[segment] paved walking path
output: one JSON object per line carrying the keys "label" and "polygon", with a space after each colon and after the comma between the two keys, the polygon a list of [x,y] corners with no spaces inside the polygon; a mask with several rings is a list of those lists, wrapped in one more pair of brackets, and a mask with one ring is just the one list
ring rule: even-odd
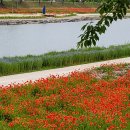
{"label": "paved walking path", "polygon": [[[45,16],[41,13],[37,13],[27,14],[19,14],[11,13],[13,14],[9,13],[7,14],[0,14],[0,17],[6,17],[4,18],[8,17],[6,18],[10,17],[14,17],[18,18],[23,17],[36,17],[40,16],[38,17]],[[72,17],[88,17],[86,16],[91,17],[99,17],[99,14],[97,13],[87,13],[85,14],[76,14],[76,16],[71,16]],[[70,14],[56,14],[54,15],[58,17],[58,16],[61,17],[59,16],[63,17],[61,16],[66,16]],[[52,15],[51,13],[50,15]],[[47,15],[47,14],[46,13],[46,15]],[[49,14],[48,13],[48,15],[49,15]],[[70,17],[70,16],[69,16],[69,17]]]}
{"label": "paved walking path", "polygon": [[[44,15],[42,13],[38,13],[26,14],[21,14],[9,13],[7,14],[0,14],[0,17],[6,17],[4,18],[8,17],[6,18],[10,17],[19,18],[24,17],[22,18],[27,17],[40,17]],[[80,14],[76,13],[75,12],[76,16],[72,16],[70,17],[69,14],[55,14],[54,16],[58,16],[56,17],[61,16],[62,17],[63,16],[67,16],[68,15],[70,19],[72,17],[73,18],[74,17],[78,18],[83,17],[98,17],[101,15],[98,13],[88,13]],[[127,13],[126,16],[129,17],[130,17],[130,13]],[[51,13],[50,15],[52,15]]]}
{"label": "paved walking path", "polygon": [[[24,17],[22,18],[27,17],[40,17],[45,16],[41,13],[37,13],[27,14],[19,14],[11,13],[13,14],[10,13],[6,14],[0,14],[0,17],[5,17],[6,18],[11,17],[16,18],[14,17],[19,18]],[[71,15],[69,14],[52,14],[54,13],[50,14],[47,13],[46,15],[50,16],[48,15],[52,16],[50,15],[54,16],[52,15],[59,17],[61,17],[68,16],[69,18],[74,17],[78,18],[81,17],[99,17],[99,14],[97,13],[92,13],[80,14],[76,14],[75,12],[76,16],[70,16],[68,15]],[[44,17],[43,19],[45,19]]]}
{"label": "paved walking path", "polygon": [[[0,17],[10,17],[8,16],[13,17],[22,17],[27,16],[25,17],[30,16],[43,16],[43,14],[41,13],[35,13],[27,14],[23,14],[19,13],[21,14],[15,13],[8,13],[6,14],[0,14]],[[82,14],[74,13],[78,16],[91,16],[96,17],[94,16],[99,16],[99,13],[84,13]],[[70,14],[56,14],[56,16],[63,16],[68,15]],[[130,13],[125,14],[128,16],[130,16]],[[52,14],[53,14],[53,13],[52,12]]]}
{"label": "paved walking path", "polygon": [[90,69],[94,67],[99,67],[103,64],[113,64],[126,63],[130,63],[130,57],[126,58],[124,58],[111,60],[99,62],[92,63],[80,65],[73,66],[61,68],[48,70],[38,71],[36,72],[26,73],[13,75],[0,77],[0,86],[3,86],[1,85],[5,86],[12,83],[23,83],[30,80],[34,81],[39,79],[41,78],[45,78],[50,76],[51,75],[58,75],[62,76],[63,75],[67,75],[71,72],[76,70],[79,71],[83,71],[85,69]]}

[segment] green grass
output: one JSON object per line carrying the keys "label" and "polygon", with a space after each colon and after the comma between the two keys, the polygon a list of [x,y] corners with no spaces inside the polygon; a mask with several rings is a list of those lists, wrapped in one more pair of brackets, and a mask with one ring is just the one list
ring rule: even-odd
{"label": "green grass", "polygon": [[81,64],[85,64],[93,62],[101,61],[119,58],[128,57],[130,56],[130,44],[125,44],[127,45],[111,46],[109,48],[101,47],[94,47],[85,49],[81,49],[77,50],[76,49],[72,49],[68,51],[56,52],[55,51],[53,52],[46,53],[42,55],[33,56],[33,55],[11,57],[4,57],[0,59],[0,76],[8,75],[26,72],[36,71],[62,67],[76,65]]}

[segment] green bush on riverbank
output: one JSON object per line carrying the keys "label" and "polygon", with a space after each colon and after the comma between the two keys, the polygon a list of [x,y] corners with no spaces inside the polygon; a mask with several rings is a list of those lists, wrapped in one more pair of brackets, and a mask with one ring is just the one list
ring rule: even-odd
{"label": "green bush on riverbank", "polygon": [[39,70],[43,70],[48,69],[61,67],[75,65],[81,64],[94,62],[99,61],[107,60],[119,58],[126,57],[130,56],[130,44],[125,44],[127,45],[111,46],[109,48],[99,47],[90,48],[79,50],[72,49],[68,51],[56,52],[50,52],[43,55],[35,56],[30,55],[22,57],[5,57],[0,59],[0,76],[14,74],[18,73],[34,71]]}

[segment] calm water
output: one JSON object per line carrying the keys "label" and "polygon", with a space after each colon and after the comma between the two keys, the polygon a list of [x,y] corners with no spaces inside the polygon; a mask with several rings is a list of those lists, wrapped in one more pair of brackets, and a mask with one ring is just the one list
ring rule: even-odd
{"label": "calm water", "polygon": [[[79,29],[87,22],[83,21],[82,22],[62,23],[41,24],[37,24],[29,25],[31,24],[25,25],[5,25],[0,26],[0,57],[7,56],[16,56],[31,54],[42,54],[51,51],[56,51],[67,50],[72,48],[76,48],[76,44],[79,40],[78,36],[82,33]],[[112,24],[110,28],[107,30],[106,34],[104,34],[100,37],[100,41],[96,44],[99,46],[104,46],[106,47],[110,45],[117,44],[122,44],[130,42],[130,19],[126,19]]]}

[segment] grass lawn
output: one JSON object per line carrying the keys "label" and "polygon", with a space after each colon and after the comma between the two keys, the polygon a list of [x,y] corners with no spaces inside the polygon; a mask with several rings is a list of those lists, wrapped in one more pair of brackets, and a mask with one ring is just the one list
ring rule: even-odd
{"label": "grass lawn", "polygon": [[103,65],[99,68],[94,68],[94,69],[82,72],[73,72],[67,77],[52,76],[48,78],[38,80],[34,82],[27,82],[24,84],[9,85],[7,88],[0,88],[0,129],[3,130],[54,130],[99,130],[130,130],[130,64],[124,64],[116,65],[112,65]]}

